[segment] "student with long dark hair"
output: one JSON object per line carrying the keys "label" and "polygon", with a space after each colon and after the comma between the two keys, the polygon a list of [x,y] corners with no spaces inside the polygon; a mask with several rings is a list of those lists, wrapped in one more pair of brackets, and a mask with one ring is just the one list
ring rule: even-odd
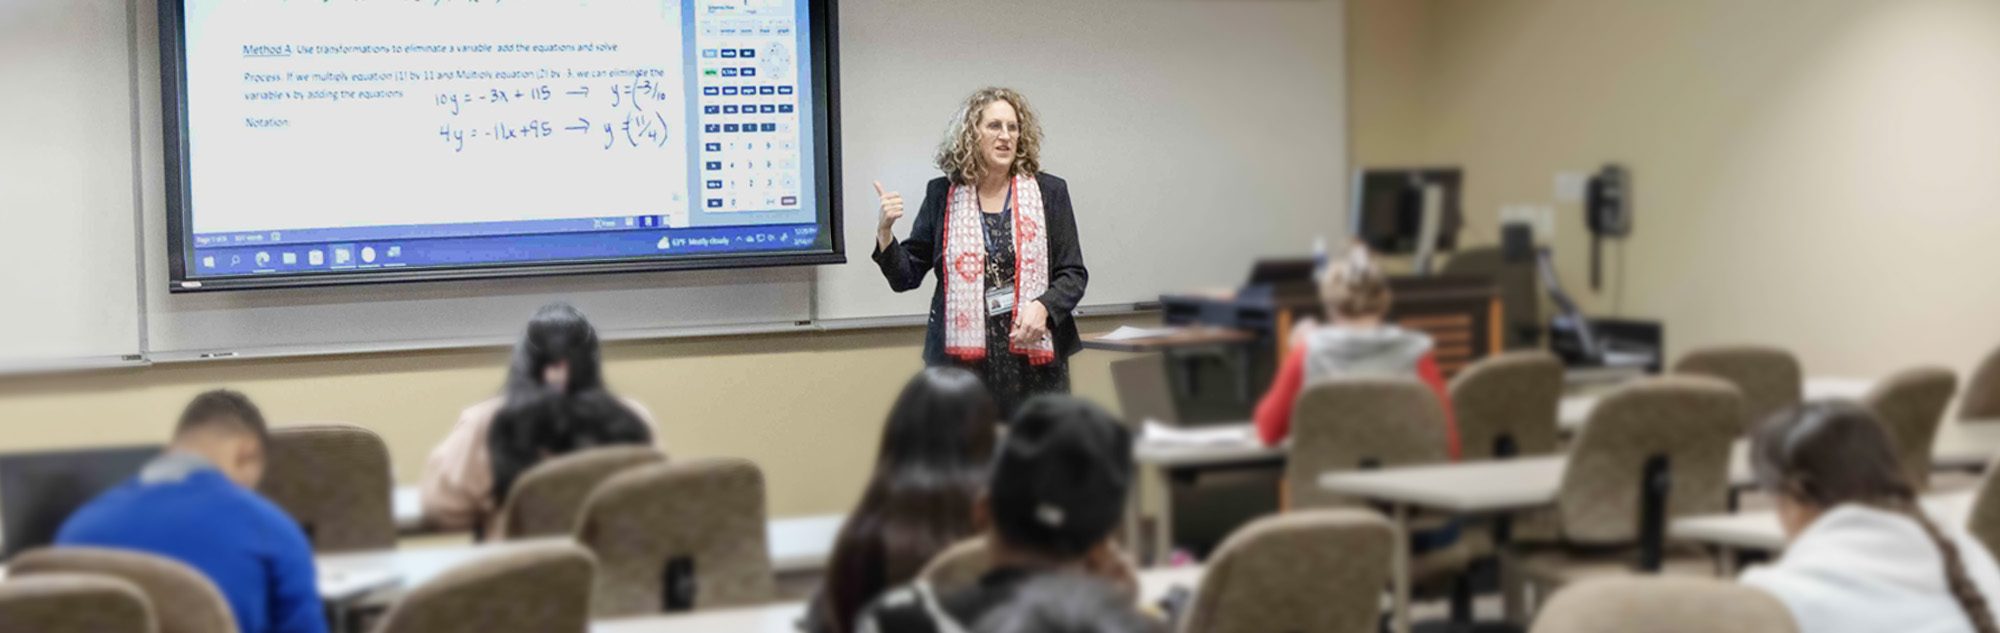
{"label": "student with long dark hair", "polygon": [[885,592],[856,618],[855,628],[862,633],[949,633],[966,631],[1014,602],[1023,587],[1052,574],[1076,574],[1092,577],[1116,590],[1126,608],[1136,608],[1137,577],[1112,542],[1113,532],[1122,515],[1133,477],[1133,439],[1125,424],[1088,401],[1067,396],[1045,395],[1032,398],[1011,418],[1006,438],[998,448],[983,501],[974,506],[990,524],[984,533],[993,566],[971,587],[941,593],[923,579]]}
{"label": "student with long dark hair", "polygon": [[977,376],[968,370],[952,367],[934,367],[917,374],[906,384],[889,415],[883,434],[873,474],[858,507],[851,513],[838,538],[821,594],[814,602],[807,628],[816,633],[848,633],[857,613],[886,589],[910,581],[936,553],[985,529],[974,521],[974,505],[984,488],[996,436],[997,406]]}
{"label": "student with long dark hair", "polygon": [[636,401],[614,397],[603,380],[598,337],[583,313],[560,301],[537,310],[515,350],[502,395],[466,409],[446,439],[432,452],[420,482],[426,519],[437,527],[457,530],[486,524],[516,477],[542,459],[597,445],[617,443],[650,443],[655,425],[648,411]]}
{"label": "student with long dark hair", "polygon": [[1905,631],[1931,633],[1997,633],[1991,598],[2000,590],[2000,570],[1986,548],[1958,526],[1939,525],[1926,516],[1888,433],[1872,412],[1859,404],[1817,401],[1783,411],[1764,421],[1753,432],[1752,461],[1759,483],[1776,498],[1779,517],[1790,542],[1780,560],[1770,567],[1748,570],[1740,581],[1773,593],[1790,609],[1802,633]]}

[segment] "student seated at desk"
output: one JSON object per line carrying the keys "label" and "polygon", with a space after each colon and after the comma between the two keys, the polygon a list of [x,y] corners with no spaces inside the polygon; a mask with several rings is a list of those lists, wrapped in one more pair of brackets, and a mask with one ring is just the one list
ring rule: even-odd
{"label": "student seated at desk", "polygon": [[1319,327],[1309,321],[1298,324],[1286,360],[1255,412],[1255,425],[1265,445],[1278,445],[1288,437],[1296,400],[1309,386],[1344,375],[1406,375],[1418,377],[1436,391],[1446,413],[1449,453],[1455,461],[1459,454],[1458,435],[1447,387],[1432,353],[1433,341],[1428,335],[1383,323],[1394,302],[1387,278],[1364,246],[1356,246],[1345,261],[1335,263],[1322,280],[1320,292],[1330,323]]}
{"label": "student seated at desk", "polygon": [[1024,404],[1013,420],[995,460],[983,508],[992,525],[987,535],[994,567],[972,587],[942,596],[923,581],[888,592],[858,617],[855,629],[868,633],[945,633],[966,631],[992,613],[1011,604],[1024,583],[1052,574],[1081,574],[1109,582],[1124,596],[1122,604],[1132,607],[1137,595],[1137,579],[1113,547],[1110,538],[1122,515],[1133,474],[1133,439],[1123,424],[1095,405],[1069,396],[1037,396]]}
{"label": "student seated at desk", "polygon": [[859,612],[888,588],[910,582],[937,553],[984,530],[975,520],[974,506],[984,490],[996,436],[997,406],[975,373],[957,367],[932,367],[913,377],[902,391],[885,424],[874,472],[860,503],[850,515],[835,544],[824,586],[812,605],[806,629],[815,633],[847,633]]}
{"label": "student seated at desk", "polygon": [[[312,547],[296,521],[254,491],[263,473],[268,438],[265,422],[256,406],[240,393],[217,390],[198,395],[183,412],[166,452],[145,466],[133,480],[105,492],[70,516],[55,538],[56,545],[116,548],[145,552],[180,561],[204,574],[226,599],[242,633],[324,633],[328,628],[319,597]],[[155,605],[155,609],[173,609],[176,605]]]}
{"label": "student seated at desk", "polygon": [[1871,411],[1857,404],[1828,401],[1797,406],[1764,420],[1753,432],[1752,461],[1759,484],[1776,497],[1778,515],[1790,542],[1781,558],[1772,566],[1747,570],[1740,582],[1774,593],[1790,610],[1801,633],[1829,633],[1895,631],[1931,633],[1997,633],[1992,599],[2000,593],[2000,569],[1987,549],[1958,525],[1940,526],[1922,513],[1916,493],[1884,427]]}
{"label": "student seated at desk", "polygon": [[[443,530],[482,527],[491,520],[506,490],[496,487],[496,471],[518,475],[546,455],[532,452],[539,445],[519,443],[533,430],[526,429],[500,437],[494,435],[497,420],[509,414],[524,428],[529,418],[568,415],[604,420],[632,419],[646,428],[648,442],[656,425],[647,410],[634,400],[613,397],[603,381],[598,338],[583,313],[561,301],[543,307],[534,315],[515,350],[504,387],[504,395],[467,408],[444,441],[432,451],[419,483],[426,521]],[[545,446],[579,448],[576,438],[541,437]],[[494,452],[495,440],[508,443],[509,451]]]}

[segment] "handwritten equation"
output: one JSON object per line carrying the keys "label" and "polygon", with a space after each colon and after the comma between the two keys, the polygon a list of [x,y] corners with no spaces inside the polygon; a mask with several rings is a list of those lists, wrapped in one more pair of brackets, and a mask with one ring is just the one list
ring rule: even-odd
{"label": "handwritten equation", "polygon": [[[665,149],[673,136],[664,111],[656,106],[671,96],[665,86],[653,79],[635,77],[627,81],[593,85],[554,86],[545,83],[527,86],[498,87],[435,93],[435,106],[446,110],[453,121],[442,124],[437,135],[456,153],[465,151],[468,143],[521,143],[544,139],[578,139],[597,143],[601,149],[634,148]],[[552,107],[571,116],[554,116],[498,122],[487,125],[465,125],[454,121],[472,109],[487,108],[496,112],[528,104],[543,105],[526,112],[545,112]],[[605,110],[577,112],[577,108],[593,109],[608,106]]]}
{"label": "handwritten equation", "polygon": [[[468,106],[548,102],[560,99],[587,102],[593,92],[589,85],[579,85],[557,94],[548,83],[530,87],[491,88],[475,91],[440,92],[435,95],[435,104],[448,109],[451,115],[460,116]],[[629,82],[613,83],[598,92],[600,100],[607,100],[611,108],[629,108],[639,111],[647,111],[647,104],[665,101],[669,96],[668,91],[653,79],[635,79]]]}
{"label": "handwritten equation", "polygon": [[617,148],[642,148],[665,149],[672,137],[664,115],[656,110],[650,113],[628,112],[619,120],[602,120],[595,122],[588,118],[580,117],[567,121],[534,119],[516,123],[497,123],[480,127],[460,127],[447,122],[438,131],[439,137],[456,153],[465,151],[468,142],[476,144],[484,142],[501,143],[531,142],[536,140],[565,138],[596,142],[605,150]]}

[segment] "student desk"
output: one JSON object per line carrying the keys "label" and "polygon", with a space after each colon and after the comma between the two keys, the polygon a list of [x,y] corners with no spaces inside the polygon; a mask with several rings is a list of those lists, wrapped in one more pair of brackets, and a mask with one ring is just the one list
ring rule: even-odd
{"label": "student desk", "polygon": [[[1391,520],[1405,533],[1412,513],[1419,508],[1468,516],[1504,515],[1551,505],[1556,502],[1567,463],[1567,456],[1555,455],[1502,460],[1323,474],[1318,483],[1328,491],[1362,498],[1388,505]],[[1939,468],[1982,467],[2000,452],[2000,422],[1950,423],[1941,429],[1934,449],[1934,465]],[[1395,633],[1409,633],[1410,576],[1407,548],[1395,548],[1393,574]],[[1730,479],[1733,486],[1741,488],[1754,484],[1754,476],[1749,465],[1747,441],[1738,441],[1731,452]]]}
{"label": "student desk", "polygon": [[[1138,478],[1130,494],[1124,528],[1127,547],[1140,563],[1160,565],[1174,544],[1172,496],[1170,474],[1177,469],[1208,468],[1238,464],[1281,463],[1285,454],[1285,447],[1268,447],[1257,441],[1251,423],[1234,425],[1202,426],[1204,430],[1237,429],[1244,441],[1193,445],[1164,443],[1141,438],[1134,449]],[[1152,520],[1150,543],[1145,537],[1145,510],[1149,507],[1157,509],[1158,515]]]}
{"label": "student desk", "polygon": [[[1673,520],[1669,527],[1669,536],[1675,539],[1706,544],[1719,550],[1723,575],[1728,578],[1735,575],[1736,554],[1740,552],[1775,552],[1784,549],[1786,539],[1774,509],[1761,511],[1714,515]],[[1942,525],[1965,525],[1977,496],[1975,491],[1957,491],[1926,496],[1921,501],[1924,510],[1936,522]]]}
{"label": "student desk", "polygon": [[[755,607],[596,621],[591,626],[590,633],[796,633],[796,622],[802,619],[807,609],[806,603],[784,603]],[[1203,569],[1197,567],[1144,570],[1139,575],[1142,604],[1153,605],[1163,598],[1175,587],[1193,588],[1200,580]]]}
{"label": "student desk", "polygon": [[[1267,447],[1255,440],[1249,424],[1202,427],[1208,429],[1241,428],[1246,441],[1192,445],[1176,445],[1150,441],[1142,437],[1134,451],[1139,480],[1130,497],[1124,531],[1126,545],[1140,562],[1158,564],[1170,550],[1174,537],[1171,518],[1173,514],[1171,490],[1167,486],[1170,473],[1177,469],[1226,465],[1282,462],[1288,449],[1284,446]],[[1946,423],[1940,430],[1933,449],[1934,467],[1941,469],[1982,469],[2000,453],[2000,420]],[[1732,485],[1739,489],[1753,487],[1754,481],[1747,465],[1747,442],[1737,442],[1732,469]],[[1551,500],[1560,480],[1559,471],[1547,480]],[[1156,511],[1149,531],[1145,520],[1147,507]],[[1423,505],[1435,509],[1452,509],[1438,506]],[[1373,495],[1348,493],[1368,497]]]}
{"label": "student desk", "polygon": [[[321,555],[316,560],[321,578],[331,578],[346,574],[376,574],[388,572],[401,579],[393,595],[422,584],[451,569],[517,549],[528,544],[569,541],[568,536],[481,544]],[[822,571],[827,564],[835,538],[845,519],[845,515],[823,515],[799,518],[773,520],[769,523],[767,537],[774,572],[780,575]]]}
{"label": "student desk", "polygon": [[[1809,401],[1824,399],[1845,399],[1858,400],[1865,397],[1874,385],[1874,381],[1848,378],[1820,377],[1807,379],[1804,384],[1804,400]],[[1560,403],[1558,417],[1559,430],[1565,434],[1573,435],[1583,427],[1599,401],[1610,390],[1604,390],[1583,394],[1565,396]]]}

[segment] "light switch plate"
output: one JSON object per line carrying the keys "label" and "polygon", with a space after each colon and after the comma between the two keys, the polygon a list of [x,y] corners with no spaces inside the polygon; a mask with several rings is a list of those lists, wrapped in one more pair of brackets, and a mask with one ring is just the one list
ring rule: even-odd
{"label": "light switch plate", "polygon": [[1580,203],[1584,201],[1590,175],[1585,172],[1562,171],[1555,173],[1553,197],[1557,203]]}

